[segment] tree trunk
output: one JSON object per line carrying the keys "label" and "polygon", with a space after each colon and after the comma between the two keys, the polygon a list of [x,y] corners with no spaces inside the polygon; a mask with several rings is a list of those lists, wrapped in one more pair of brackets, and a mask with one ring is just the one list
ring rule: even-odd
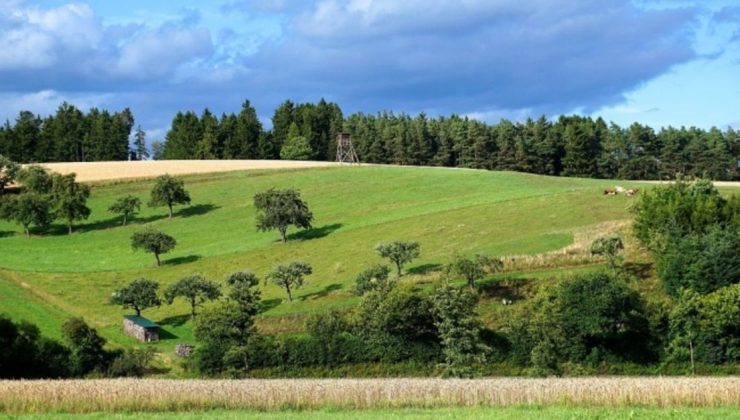
{"label": "tree trunk", "polygon": [[158,268],[161,264],[160,257],[159,258],[159,253],[156,253],[155,251],[156,264]]}
{"label": "tree trunk", "polygon": [[30,233],[30,228],[28,226],[24,226],[24,231],[26,236],[30,238],[31,234]]}
{"label": "tree trunk", "polygon": [[397,273],[398,277],[401,277],[402,275],[401,266],[400,262],[396,261],[395,263],[397,267]]}
{"label": "tree trunk", "polygon": [[137,307],[135,307],[136,315],[139,316],[141,315],[141,309]]}
{"label": "tree trunk", "polygon": [[68,233],[70,236],[73,232],[73,227],[72,223],[69,223],[68,226]]}
{"label": "tree trunk", "polygon": [[168,204],[169,215],[169,219],[172,219],[173,213],[173,208],[172,204]]}
{"label": "tree trunk", "polygon": [[283,227],[281,227],[280,226],[279,231],[281,235],[282,242],[285,243],[287,242],[287,228]]}
{"label": "tree trunk", "polygon": [[124,212],[123,219],[123,226],[126,226],[127,222],[127,216]]}
{"label": "tree trunk", "polygon": [[196,315],[195,309],[196,307],[195,298],[191,298],[190,300],[191,306],[191,319],[194,319]]}
{"label": "tree trunk", "polygon": [[292,302],[292,296],[290,286],[287,285],[285,286],[289,301],[290,302]]}
{"label": "tree trunk", "polygon": [[693,344],[691,339],[689,340],[690,354],[691,368],[692,372],[692,376],[695,375],[694,353],[693,348]]}

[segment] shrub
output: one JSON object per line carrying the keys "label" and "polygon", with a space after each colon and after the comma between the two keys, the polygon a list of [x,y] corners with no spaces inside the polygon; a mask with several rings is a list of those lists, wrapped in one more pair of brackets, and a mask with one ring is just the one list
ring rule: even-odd
{"label": "shrub", "polygon": [[704,296],[689,290],[684,291],[670,315],[668,355],[668,361],[689,362],[692,358],[696,362],[715,364],[740,362],[740,284],[735,284],[717,290]]}
{"label": "shrub", "polygon": [[356,285],[355,292],[358,295],[362,295],[367,292],[379,290],[380,291],[387,290],[392,287],[392,283],[389,280],[390,269],[386,266],[377,264],[359,273],[355,280]]}
{"label": "shrub", "polygon": [[677,298],[682,288],[689,289],[702,294],[706,294],[726,286],[740,282],[740,228],[734,228],[722,229],[715,227],[706,234],[693,234],[676,240],[667,245],[657,260],[657,270],[667,293]]}
{"label": "shrub", "polygon": [[604,361],[635,361],[642,362],[655,360],[656,354],[651,351],[651,333],[643,302],[637,292],[633,290],[622,280],[609,272],[600,272],[577,275],[540,290],[526,310],[522,311],[510,325],[509,334],[514,360],[523,361],[529,353],[529,362],[546,371],[554,371],[554,361],[595,364]]}

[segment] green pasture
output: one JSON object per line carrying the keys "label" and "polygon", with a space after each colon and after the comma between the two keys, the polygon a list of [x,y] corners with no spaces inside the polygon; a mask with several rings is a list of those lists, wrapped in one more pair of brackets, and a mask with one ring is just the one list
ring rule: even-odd
{"label": "green pasture", "polygon": [[[221,283],[230,272],[249,268],[262,277],[277,263],[303,259],[314,266],[314,273],[295,294],[295,302],[288,303],[284,291],[269,283],[261,286],[264,304],[258,325],[268,332],[299,332],[308,313],[353,305],[358,299],[352,295],[354,276],[365,267],[382,261],[372,249],[379,242],[399,239],[420,241],[422,256],[407,267],[409,274],[400,281],[423,283],[430,281],[428,274],[448,262],[455,253],[502,255],[535,254],[562,248],[573,241],[573,232],[607,221],[628,219],[631,197],[605,197],[602,188],[616,185],[614,181],[548,177],[517,173],[435,168],[372,167],[345,167],[324,169],[253,171],[188,176],[184,178],[193,204],[176,208],[175,219],[167,220],[165,208],[144,208],[130,225],[122,228],[119,219],[105,210],[117,198],[130,193],[147,202],[152,180],[94,185],[89,203],[93,215],[70,236],[60,224],[46,234],[25,238],[19,226],[0,221],[0,312],[37,323],[50,335],[67,315],[81,316],[98,328],[115,345],[127,346],[137,344],[120,332],[120,319],[126,311],[108,302],[112,290],[138,277],[154,278],[164,286],[187,274],[198,272]],[[277,232],[257,232],[252,195],[271,187],[299,189],[315,215],[314,229],[302,232],[290,231],[292,241],[283,245]],[[193,341],[187,307],[181,301],[173,305],[146,310],[143,315],[163,325],[166,339],[156,345],[165,351],[173,348],[175,343]],[[156,269],[152,255],[130,249],[131,234],[149,224],[177,238],[177,249],[163,256],[164,265]],[[501,278],[545,278],[543,274],[520,273]],[[484,305],[495,307],[494,295]],[[551,270],[556,276],[564,270]],[[638,185],[626,181],[625,187]]]}

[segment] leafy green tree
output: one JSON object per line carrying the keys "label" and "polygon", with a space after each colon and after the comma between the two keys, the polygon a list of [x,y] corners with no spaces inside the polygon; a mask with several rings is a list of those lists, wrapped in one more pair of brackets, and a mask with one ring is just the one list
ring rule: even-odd
{"label": "leafy green tree", "polygon": [[116,200],[108,209],[109,212],[116,214],[120,214],[123,218],[122,222],[123,226],[126,226],[128,220],[136,214],[139,210],[141,206],[141,200],[137,197],[131,195],[127,195]]}
{"label": "leafy green tree", "polygon": [[596,364],[608,360],[616,360],[638,362],[647,362],[656,360],[656,354],[644,304],[639,294],[611,271],[600,271],[593,273],[576,275],[553,284],[541,290],[529,304],[528,309],[520,313],[518,319],[525,326],[514,330],[515,334],[509,338],[511,342],[523,344],[518,350],[529,356],[529,361],[542,372],[558,372],[558,363],[567,362]]}
{"label": "leafy green tree", "polygon": [[253,272],[247,271],[239,271],[231,274],[227,277],[226,282],[231,288],[228,297],[239,304],[243,311],[248,313],[251,316],[255,316],[258,311],[258,304],[261,298],[261,292],[256,287],[260,282],[258,277]]}
{"label": "leafy green tree", "polygon": [[203,276],[199,274],[193,274],[182,278],[178,281],[170,285],[165,291],[164,295],[168,304],[172,304],[177,297],[181,297],[187,300],[191,308],[191,318],[195,318],[196,314],[196,307],[201,305],[209,300],[215,300],[221,296],[220,286],[218,284],[208,280]]}
{"label": "leafy green tree", "polygon": [[306,138],[302,136],[290,137],[280,150],[280,158],[284,160],[309,160],[312,154],[312,150]]}
{"label": "leafy green tree", "polygon": [[454,288],[449,284],[445,284],[436,290],[432,297],[432,312],[441,343],[444,356],[444,372],[446,376],[469,377],[474,376],[476,366],[485,362],[488,349],[483,343],[480,337],[481,325],[475,314],[475,306],[478,300],[478,294],[470,290]]}
{"label": "leafy green tree", "polygon": [[152,156],[151,154],[152,159],[157,161],[165,159],[165,148],[164,143],[160,140],[154,140],[151,144]]}
{"label": "leafy green tree", "polygon": [[312,274],[312,267],[308,263],[297,261],[279,265],[272,271],[268,274],[266,279],[276,285],[285,289],[289,300],[292,301],[292,290],[300,287],[303,285],[305,276]]}
{"label": "leafy green tree", "polygon": [[231,273],[226,279],[231,288],[227,300],[217,305],[209,307],[203,310],[195,321],[194,332],[200,344],[196,351],[195,360],[200,371],[206,373],[218,373],[225,369],[242,374],[249,370],[254,356],[249,346],[251,340],[257,335],[254,326],[254,317],[259,312],[260,296],[260,291],[255,288],[259,283],[259,279],[253,273],[246,271]]}
{"label": "leafy green tree", "polygon": [[660,278],[667,293],[675,297],[679,296],[682,289],[688,289],[702,294],[706,294],[726,286],[740,282],[740,227],[724,229],[716,227],[705,234],[694,234],[671,241],[659,256],[656,266]]}
{"label": "leafy green tree", "polygon": [[64,220],[67,224],[69,234],[73,234],[73,222],[80,220],[87,219],[91,212],[90,208],[86,206],[91,190],[89,186],[75,181],[76,175],[72,173],[67,175],[53,174],[52,179],[51,199],[52,205],[52,212],[58,218]]}
{"label": "leafy green tree", "polygon": [[460,256],[456,256],[453,261],[447,268],[449,272],[461,276],[466,279],[467,283],[470,288],[474,288],[476,280],[483,278],[486,274],[491,274],[503,270],[503,261],[495,258],[480,255],[476,255],[472,258]]}
{"label": "leafy green tree", "polygon": [[182,179],[165,174],[156,178],[151,193],[151,198],[149,203],[150,207],[167,206],[170,220],[173,215],[173,206],[177,204],[188,204],[192,201],[189,194],[184,187],[184,182]]}
{"label": "leafy green tree", "polygon": [[160,284],[155,281],[143,278],[140,278],[133,281],[127,285],[115,291],[111,297],[111,303],[135,310],[137,316],[141,316],[141,311],[148,308],[162,305],[157,293]]}
{"label": "leafy green tree", "polygon": [[30,165],[21,170],[18,175],[18,180],[22,183],[24,191],[40,194],[47,194],[51,192],[52,186],[52,177],[48,170],[38,165]]}
{"label": "leafy green tree", "polygon": [[620,264],[622,260],[622,256],[621,255],[624,249],[624,245],[620,236],[615,234],[598,238],[591,244],[590,251],[592,255],[599,255],[606,258],[608,267],[615,270]]}
{"label": "leafy green tree", "polygon": [[21,166],[7,158],[1,155],[0,156],[0,195],[4,194],[6,186],[14,182],[18,176],[21,170]]}
{"label": "leafy green tree", "polygon": [[361,295],[368,291],[379,290],[386,290],[392,286],[389,280],[390,269],[386,266],[377,264],[359,273],[356,279],[356,294]]}
{"label": "leafy green tree", "polygon": [[295,122],[291,124],[289,131],[288,137],[280,149],[280,158],[286,160],[306,160],[310,159],[313,153],[308,139],[300,134],[298,127]]}
{"label": "leafy green tree", "polygon": [[740,337],[737,333],[740,328],[740,284],[733,284],[703,296],[690,290],[684,290],[672,310],[669,317],[669,339],[667,349],[667,360],[675,362],[697,362],[714,364],[737,363],[740,359]]}
{"label": "leafy green tree", "polygon": [[91,327],[81,318],[71,318],[62,323],[62,334],[71,349],[71,356],[69,362],[70,369],[75,376],[83,376],[93,372],[103,373],[106,372],[111,361],[111,354],[105,351],[104,347],[106,340],[99,335],[96,329]]}
{"label": "leafy green tree", "polygon": [[2,207],[2,211],[4,218],[14,221],[22,226],[26,235],[30,237],[31,233],[30,227],[33,225],[40,229],[47,229],[53,218],[51,214],[51,205],[47,197],[43,195],[35,193],[23,193],[17,196],[7,199]]}
{"label": "leafy green tree", "polygon": [[675,239],[695,233],[705,233],[715,226],[726,226],[735,223],[739,220],[740,208],[732,208],[727,204],[732,203],[721,196],[718,191],[709,180],[701,179],[690,184],[680,180],[669,185],[654,187],[640,194],[632,208],[635,218],[633,229],[636,237],[652,251],[660,252],[665,246]]}
{"label": "leafy green tree", "polygon": [[388,243],[381,243],[375,246],[375,250],[381,257],[389,259],[397,267],[397,274],[400,278],[402,274],[402,266],[420,256],[420,246],[418,242],[396,241]]}
{"label": "leafy green tree", "polygon": [[147,252],[153,253],[155,257],[157,266],[161,266],[160,255],[168,252],[176,247],[176,239],[165,233],[152,228],[148,228],[142,231],[136,232],[132,235],[132,248],[135,250],[141,249]]}
{"label": "leafy green tree", "polygon": [[283,242],[287,242],[287,230],[290,225],[305,229],[311,228],[311,223],[313,216],[306,202],[302,200],[298,191],[291,189],[280,190],[272,188],[264,192],[254,195],[254,206],[258,210],[257,221],[257,228],[261,231],[266,231],[276,229],[280,232],[281,238]]}

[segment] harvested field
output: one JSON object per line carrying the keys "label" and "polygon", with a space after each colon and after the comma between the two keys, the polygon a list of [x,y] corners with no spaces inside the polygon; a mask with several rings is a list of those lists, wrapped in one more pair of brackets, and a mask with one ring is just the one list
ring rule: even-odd
{"label": "harvested field", "polygon": [[271,410],[280,409],[318,409],[322,408],[357,409],[411,407],[423,408],[436,407],[551,405],[582,406],[711,407],[740,405],[740,377],[717,378],[659,377],[629,378],[603,377],[599,378],[550,378],[546,379],[502,378],[471,380],[418,379],[320,380],[159,380],[145,379],[87,380],[0,381],[0,411],[19,413],[34,412],[188,411],[193,410],[227,409]]}
{"label": "harvested field", "polygon": [[151,178],[168,173],[168,174],[175,175],[222,172],[245,170],[284,169],[296,169],[322,167],[342,165],[334,162],[308,161],[260,160],[168,160],[164,161],[129,161],[65,163],[46,163],[41,165],[51,170],[63,174],[76,173],[78,181],[87,182],[126,179]]}

